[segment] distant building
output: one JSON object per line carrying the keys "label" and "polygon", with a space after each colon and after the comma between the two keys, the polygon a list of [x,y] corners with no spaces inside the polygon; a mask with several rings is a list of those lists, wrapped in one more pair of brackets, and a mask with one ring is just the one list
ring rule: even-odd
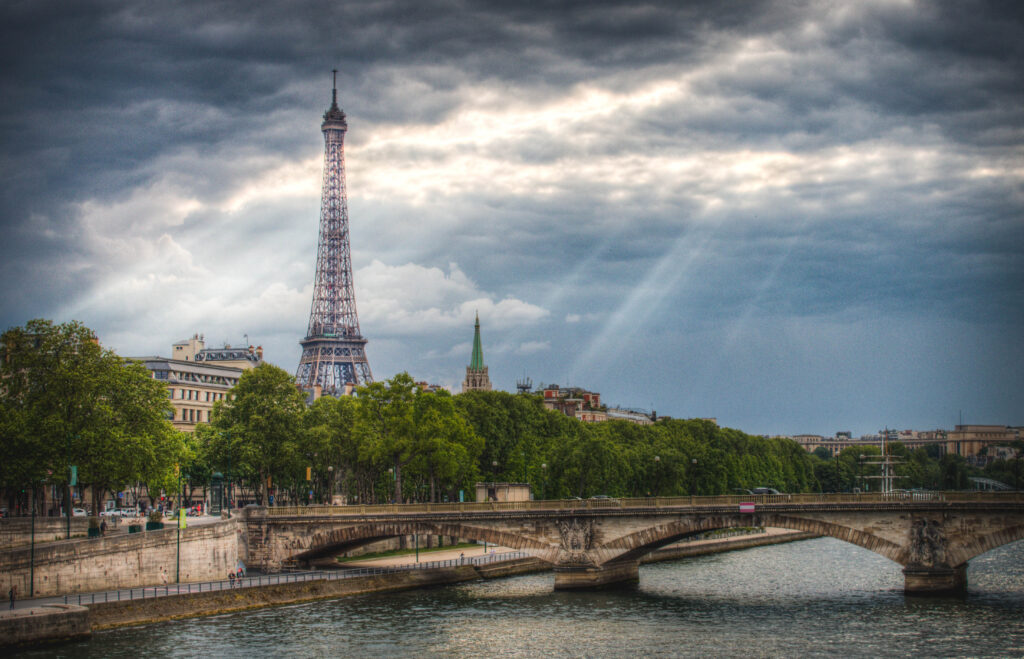
{"label": "distant building", "polygon": [[426,381],[419,381],[415,384],[422,392],[431,393],[436,393],[443,390],[446,390],[446,387],[442,385],[433,383],[429,383]]}
{"label": "distant building", "polygon": [[194,334],[191,338],[172,344],[172,359],[186,361],[210,363],[244,369],[253,368],[263,362],[263,351],[262,346],[233,347],[227,344],[221,348],[206,348],[203,334]]}
{"label": "distant building", "polygon": [[197,423],[208,423],[213,405],[216,401],[225,399],[230,389],[237,384],[244,369],[239,368],[152,356],[130,358],[143,364],[152,374],[153,378],[166,383],[168,387],[168,395],[174,407],[172,422],[176,429],[192,433]]}
{"label": "distant building", "polygon": [[505,501],[528,501],[532,498],[530,485],[526,483],[483,482],[479,482],[475,484],[477,502],[492,501],[504,502]]}
{"label": "distant building", "polygon": [[643,411],[618,408],[608,408],[606,414],[608,420],[623,420],[642,425],[652,425],[656,419],[656,415],[653,413],[649,414]]}
{"label": "distant building", "polygon": [[600,394],[575,387],[563,387],[554,384],[543,387],[543,405],[548,409],[554,410],[588,423],[601,422],[608,420],[607,408],[601,404]]}
{"label": "distant building", "polygon": [[946,453],[956,454],[964,457],[975,456],[984,448],[1007,445],[1019,438],[1020,433],[1018,428],[996,425],[956,425],[954,430],[946,433],[944,444]]}
{"label": "distant building", "polygon": [[484,363],[480,333],[480,327],[479,316],[477,313],[475,324],[474,337],[474,341],[470,364],[466,369],[466,378],[462,385],[462,392],[472,391],[476,390],[481,391],[490,391],[492,388],[488,373],[488,368]]}
{"label": "distant building", "polygon": [[131,358],[142,363],[151,371],[153,378],[165,382],[168,387],[168,395],[175,409],[171,420],[176,429],[192,433],[197,423],[209,423],[213,405],[216,401],[225,399],[230,389],[236,385],[244,370],[254,368],[262,363],[263,351],[261,346],[248,346],[244,348],[233,348],[229,345],[219,348],[206,348],[203,335],[197,333],[188,339],[174,343],[171,347],[172,358],[153,356]]}
{"label": "distant building", "polygon": [[[811,452],[824,446],[832,457],[847,448],[871,446],[881,448],[884,434],[886,443],[898,442],[911,450],[932,447],[940,455],[953,454],[968,458],[976,457],[984,449],[1006,446],[1021,436],[1021,429],[1009,426],[991,425],[957,425],[952,432],[940,429],[924,431],[891,429],[853,439],[848,432],[838,432],[834,438],[828,438],[818,435],[794,435],[789,437]],[[996,455],[993,449],[989,454]]]}

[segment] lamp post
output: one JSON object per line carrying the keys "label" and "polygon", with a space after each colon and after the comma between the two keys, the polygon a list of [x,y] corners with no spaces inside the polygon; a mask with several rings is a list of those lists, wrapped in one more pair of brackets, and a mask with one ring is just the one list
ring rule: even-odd
{"label": "lamp post", "polygon": [[[395,471],[393,467],[389,467],[387,472],[391,475],[392,479],[391,489],[393,493],[395,488]],[[397,503],[394,499],[394,493],[392,496],[392,503]]]}
{"label": "lamp post", "polygon": [[227,431],[223,433],[227,441],[227,461],[228,465],[227,474],[228,478],[227,489],[227,517],[231,518],[232,494],[232,467],[231,462],[232,452],[230,432]]}
{"label": "lamp post", "polygon": [[[696,484],[697,486],[696,479],[697,481],[696,472],[696,468],[698,464],[698,460],[694,457],[691,461],[693,476],[693,486],[692,490],[696,490]],[[691,491],[691,495],[694,493]]]}
{"label": "lamp post", "polygon": [[660,475],[660,456],[655,454],[654,459],[655,467],[654,490],[654,494],[656,497],[660,495],[660,489],[658,485],[660,481],[659,477]]}
{"label": "lamp post", "polygon": [[36,514],[35,507],[36,503],[35,498],[35,487],[33,484],[31,491],[30,501],[31,509],[31,524],[30,557],[30,579],[29,598],[34,597],[34,542],[35,520]]}
{"label": "lamp post", "polygon": [[184,498],[182,488],[182,483],[180,465],[176,465],[176,469],[178,477],[178,493],[176,524],[177,545],[176,556],[176,583],[180,583],[180,549],[181,529],[183,510],[181,504]]}
{"label": "lamp post", "polygon": [[328,502],[333,505],[334,501],[333,498],[334,484],[333,470],[334,472],[333,465],[328,465],[328,478],[329,482],[328,493]]}
{"label": "lamp post", "polygon": [[66,449],[68,486],[66,492],[65,504],[67,519],[66,538],[70,540],[71,531],[72,501],[71,503],[72,472],[70,460],[70,435],[66,435]]}
{"label": "lamp post", "polygon": [[548,494],[547,489],[547,477],[548,479],[547,469],[548,465],[546,463],[542,463],[541,466],[543,474],[543,484],[542,499],[546,499]]}

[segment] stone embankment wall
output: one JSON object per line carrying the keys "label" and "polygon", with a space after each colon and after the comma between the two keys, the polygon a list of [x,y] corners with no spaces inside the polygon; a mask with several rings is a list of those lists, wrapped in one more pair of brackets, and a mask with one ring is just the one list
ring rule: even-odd
{"label": "stone embankment wall", "polygon": [[[177,545],[177,531],[174,527],[164,530],[55,543],[35,546],[35,596],[39,597],[173,583],[176,575]],[[196,526],[181,531],[180,556],[181,581],[221,580],[236,567],[239,556],[244,556],[244,547],[240,552],[242,525],[233,520],[202,526]],[[0,590],[5,594],[13,584],[21,598],[29,593],[30,567],[30,548],[24,547],[0,552]]]}
{"label": "stone embankment wall", "polygon": [[0,647],[14,646],[86,638],[91,634],[89,611],[86,607],[60,604],[6,612],[0,618]]}
{"label": "stone embankment wall", "polygon": [[[28,517],[7,518],[0,520],[0,550],[5,550],[17,547],[30,545],[32,538],[32,520],[29,516]],[[42,543],[67,539],[67,517],[41,517],[37,516],[34,523],[35,529],[35,543]],[[87,517],[71,517],[71,537],[87,537],[89,520]]]}

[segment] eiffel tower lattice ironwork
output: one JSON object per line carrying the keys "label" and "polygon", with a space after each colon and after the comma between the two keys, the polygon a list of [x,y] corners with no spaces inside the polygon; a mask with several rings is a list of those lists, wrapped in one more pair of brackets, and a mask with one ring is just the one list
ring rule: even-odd
{"label": "eiffel tower lattice ironwork", "polygon": [[324,393],[338,395],[344,393],[346,384],[363,385],[374,381],[365,351],[366,340],[360,331],[353,284],[344,161],[344,137],[348,128],[345,114],[337,105],[336,69],[331,108],[324,114],[321,128],[325,141],[325,154],[317,262],[310,319],[306,337],[300,343],[303,349],[296,376],[297,383],[305,389],[320,385]]}

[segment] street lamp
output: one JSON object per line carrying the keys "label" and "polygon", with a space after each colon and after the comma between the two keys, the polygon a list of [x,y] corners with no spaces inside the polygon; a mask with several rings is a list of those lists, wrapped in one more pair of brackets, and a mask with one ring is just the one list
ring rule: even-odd
{"label": "street lamp", "polygon": [[544,478],[544,482],[542,494],[542,499],[546,499],[547,495],[547,469],[548,465],[546,463],[542,463],[541,467],[543,472]]}
{"label": "street lamp", "polygon": [[183,498],[182,482],[180,464],[174,466],[178,476],[178,481],[176,527],[176,534],[177,538],[176,543],[177,547],[176,552],[176,583],[180,584],[180,550],[181,528],[182,519],[184,511],[181,505]]}
{"label": "street lamp", "polygon": [[328,496],[330,505],[334,503],[333,496],[334,487],[333,465],[328,466],[329,481]]}
{"label": "street lamp", "polygon": [[660,463],[660,458],[659,454],[654,456],[655,469],[654,488],[655,492],[655,496],[659,496],[660,492],[660,488],[658,486],[659,479],[658,477],[660,473],[659,469]]}

